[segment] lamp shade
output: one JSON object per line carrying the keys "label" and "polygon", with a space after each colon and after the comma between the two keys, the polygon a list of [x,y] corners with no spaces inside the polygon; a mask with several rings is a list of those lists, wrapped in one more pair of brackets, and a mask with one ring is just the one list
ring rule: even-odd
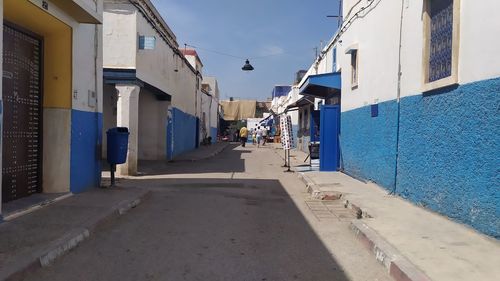
{"label": "lamp shade", "polygon": [[250,71],[254,70],[254,68],[250,63],[248,59],[247,59],[244,66],[242,68],[243,71]]}

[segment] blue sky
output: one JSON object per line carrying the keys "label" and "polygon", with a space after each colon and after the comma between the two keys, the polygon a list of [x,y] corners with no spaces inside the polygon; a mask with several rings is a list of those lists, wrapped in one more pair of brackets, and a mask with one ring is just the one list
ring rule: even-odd
{"label": "blue sky", "polygon": [[[151,0],[177,37],[179,45],[183,47],[185,43],[203,48],[197,50],[204,65],[203,75],[217,76],[221,93],[221,98],[226,99],[230,97],[263,100],[270,97],[273,85],[288,85],[292,83],[296,71],[309,68],[314,59],[314,47],[319,47],[321,39],[326,42],[333,36],[337,26],[337,19],[325,17],[329,15],[338,15],[338,0],[176,0]],[[212,50],[240,57],[248,57],[255,70],[251,72],[245,72],[241,70],[245,60],[220,55],[203,49]],[[251,59],[251,57],[267,56],[268,57]]]}

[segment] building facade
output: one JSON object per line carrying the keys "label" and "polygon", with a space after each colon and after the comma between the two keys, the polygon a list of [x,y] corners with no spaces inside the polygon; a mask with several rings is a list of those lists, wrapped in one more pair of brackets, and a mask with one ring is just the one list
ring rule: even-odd
{"label": "building facade", "polygon": [[208,131],[208,136],[210,136],[213,144],[217,141],[219,133],[219,129],[220,125],[219,123],[220,107],[220,92],[218,82],[215,77],[207,76],[203,76],[203,85],[206,86],[207,91],[208,95],[205,102],[203,103],[204,107],[204,111],[208,117],[206,121],[206,127]]}
{"label": "building facade", "polygon": [[343,167],[346,172],[375,182],[390,191],[418,204],[469,225],[489,235],[500,237],[500,192],[499,185],[500,117],[498,110],[500,103],[500,38],[491,34],[500,34],[496,12],[500,7],[500,1],[486,0],[479,3],[456,0],[392,1],[364,1],[344,0],[343,5],[344,22],[337,38],[337,56],[342,69],[341,135]]}
{"label": "building facade", "polygon": [[[201,80],[201,69],[194,68],[180,50],[174,34],[149,0],[104,0],[104,98],[105,102],[104,115],[104,131],[111,127],[119,126],[128,127],[130,131],[127,163],[118,167],[118,173],[132,175],[137,173],[139,160],[170,160],[182,153],[196,148],[199,142],[199,124]],[[103,156],[107,155],[103,149]]]}
{"label": "building facade", "polygon": [[0,4],[3,19],[2,62],[2,153],[2,202],[8,202],[39,193],[78,193],[100,185],[100,159],[102,116],[102,1],[83,0],[75,1],[2,0]]}

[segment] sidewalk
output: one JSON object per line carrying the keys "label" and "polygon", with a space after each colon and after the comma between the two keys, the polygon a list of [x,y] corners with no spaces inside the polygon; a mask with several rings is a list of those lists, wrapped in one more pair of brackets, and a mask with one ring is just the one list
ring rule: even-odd
{"label": "sidewalk", "polygon": [[228,142],[219,142],[206,146],[201,146],[198,148],[182,154],[174,158],[173,162],[193,162],[210,158],[218,154],[231,144]]}
{"label": "sidewalk", "polygon": [[75,247],[90,236],[103,223],[124,214],[130,209],[141,203],[150,192],[145,190],[130,188],[125,189],[117,187],[108,189],[96,189],[64,199],[33,212],[0,224],[0,280],[22,280],[25,272],[38,268],[49,265],[58,257]]}
{"label": "sidewalk", "polygon": [[[310,171],[297,173],[307,186],[308,191],[312,194],[339,194],[348,206],[357,210],[363,219],[353,221],[351,226],[355,235],[374,253],[376,259],[383,264],[396,280],[437,280],[441,281],[476,280],[497,280],[500,275],[500,245],[499,241],[479,233],[467,227],[440,215],[414,205],[396,196],[389,196],[387,191],[372,183],[364,183],[339,172],[320,172]],[[292,166],[302,165],[301,160],[307,155],[299,151],[292,151]],[[278,149],[277,153],[282,154]]]}

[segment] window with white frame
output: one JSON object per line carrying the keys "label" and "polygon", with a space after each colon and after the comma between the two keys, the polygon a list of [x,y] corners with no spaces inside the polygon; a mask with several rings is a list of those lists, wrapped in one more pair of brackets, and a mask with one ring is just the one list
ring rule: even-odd
{"label": "window with white frame", "polygon": [[430,90],[456,83],[457,82],[458,62],[458,46],[459,24],[459,0],[426,0],[424,7],[424,44],[423,78],[424,90]]}
{"label": "window with white frame", "polygon": [[358,85],[359,72],[358,61],[358,51],[357,49],[355,50],[351,50],[351,86],[353,87],[357,87]]}

